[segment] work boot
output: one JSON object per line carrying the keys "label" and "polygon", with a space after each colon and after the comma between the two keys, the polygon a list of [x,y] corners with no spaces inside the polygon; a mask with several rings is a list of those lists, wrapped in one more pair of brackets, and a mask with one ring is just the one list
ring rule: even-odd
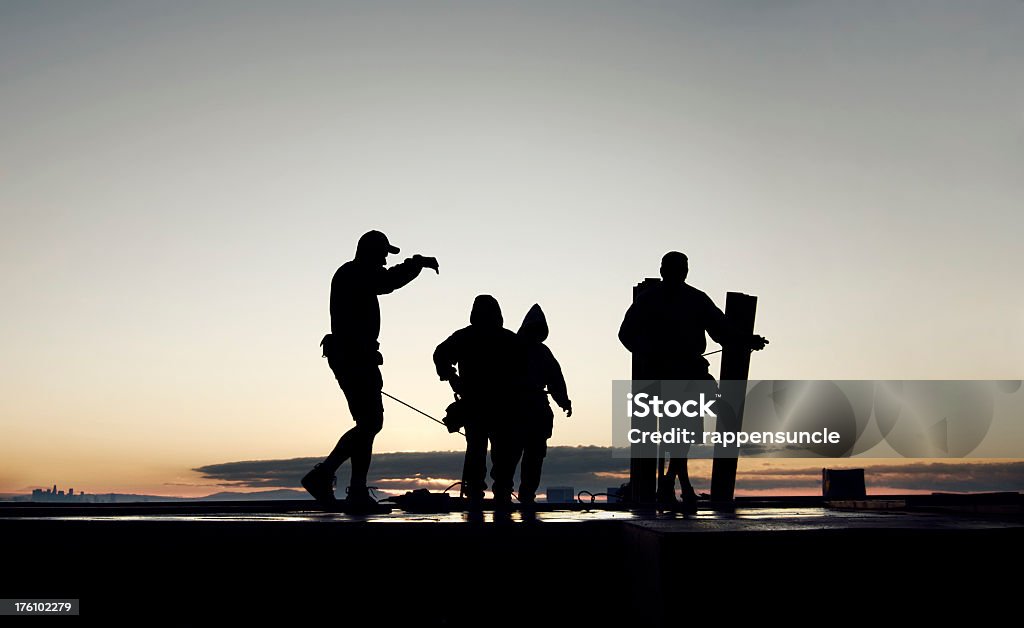
{"label": "work boot", "polygon": [[693,488],[691,487],[684,487],[682,491],[682,499],[680,505],[680,510],[685,513],[690,514],[697,514],[698,497]]}
{"label": "work boot", "polygon": [[482,510],[484,496],[481,494],[474,493],[465,498],[466,509],[473,511],[478,511]]}
{"label": "work boot", "polygon": [[484,497],[484,489],[475,487],[467,488],[468,484],[464,483],[461,493],[464,498],[465,496],[467,509],[477,511],[482,509]]}
{"label": "work boot", "polygon": [[535,494],[531,493],[525,493],[521,491],[518,496],[521,508],[526,509],[536,509],[536,499]]}
{"label": "work boot", "polygon": [[494,494],[493,501],[495,510],[503,510],[507,511],[512,509],[512,501],[511,494],[507,492],[495,492]]}
{"label": "work boot", "polygon": [[379,503],[370,496],[368,490],[365,488],[358,489],[350,487],[349,492],[343,506],[343,511],[347,514],[359,515],[378,514],[386,514],[392,511],[391,507]]}
{"label": "work boot", "polygon": [[301,479],[301,485],[313,496],[316,501],[326,504],[333,504],[337,501],[334,494],[334,489],[336,480],[336,476],[328,471],[322,463],[318,463]]}
{"label": "work boot", "polygon": [[676,499],[674,478],[664,477],[659,479],[656,498],[658,504],[675,510],[679,505],[679,501]]}

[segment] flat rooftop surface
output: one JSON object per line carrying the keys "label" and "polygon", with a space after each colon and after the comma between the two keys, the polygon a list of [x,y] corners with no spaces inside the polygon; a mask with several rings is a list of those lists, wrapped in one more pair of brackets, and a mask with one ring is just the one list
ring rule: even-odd
{"label": "flat rooftop surface", "polygon": [[911,604],[915,619],[948,620],[949,602],[972,608],[980,600],[1015,600],[1017,581],[992,565],[1017,566],[1024,558],[1024,524],[1017,496],[995,498],[871,499],[829,505],[818,499],[739,501],[732,510],[701,509],[695,516],[624,508],[614,505],[544,504],[538,512],[394,512],[384,515],[356,516],[314,509],[314,502],[177,502],[91,505],[11,503],[0,505],[0,535],[12,540],[5,551],[6,573],[12,578],[9,597],[81,599],[82,614],[140,620],[159,614],[192,626],[201,607],[229,620],[248,615],[261,620],[266,612],[303,613],[322,608],[345,609],[341,621],[368,613],[370,617],[351,625],[373,625],[383,611],[392,625],[431,626],[478,626],[493,622],[496,607],[511,621],[521,617],[520,597],[544,613],[541,625],[571,625],[600,616],[600,625],[680,626],[680,601],[693,591],[709,603],[686,606],[686,618],[719,621],[719,608],[797,608],[805,615],[818,617],[865,602],[884,616],[906,611],[909,581],[938,586],[935,574],[971,574],[956,580],[956,595],[942,597],[943,605]]}
{"label": "flat rooftop surface", "polygon": [[500,514],[490,510],[471,512],[414,513],[395,510],[389,514],[357,516],[315,509],[310,502],[265,503],[195,504],[128,504],[81,506],[41,505],[0,506],[0,521],[37,521],[205,523],[259,523],[360,524],[490,524],[494,525],[579,524],[598,522],[614,522],[630,524],[655,532],[803,531],[812,530],[869,528],[902,529],[983,529],[1024,527],[1024,519],[1018,515],[910,510],[898,507],[837,509],[818,505],[794,506],[773,506],[769,504],[738,506],[731,512],[702,509],[696,515],[596,506],[588,507],[576,505],[561,507],[550,505],[535,513],[515,511]]}

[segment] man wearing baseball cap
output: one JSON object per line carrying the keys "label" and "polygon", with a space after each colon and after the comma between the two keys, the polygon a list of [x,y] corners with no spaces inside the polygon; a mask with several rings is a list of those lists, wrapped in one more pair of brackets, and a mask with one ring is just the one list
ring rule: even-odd
{"label": "man wearing baseball cap", "polygon": [[323,352],[346,398],[355,425],[342,436],[328,457],[303,477],[302,486],[319,502],[334,504],[334,483],[336,470],[348,459],[352,461],[351,478],[345,510],[349,512],[385,512],[389,509],[378,506],[368,493],[366,485],[374,438],[383,426],[382,379],[380,368],[384,358],[379,351],[380,312],[378,296],[390,293],[408,284],[425,268],[440,272],[436,258],[416,255],[394,266],[386,267],[387,255],[400,253],[382,232],[374,230],[363,234],[358,241],[355,258],[341,266],[333,276],[330,299],[331,331],[322,341]]}

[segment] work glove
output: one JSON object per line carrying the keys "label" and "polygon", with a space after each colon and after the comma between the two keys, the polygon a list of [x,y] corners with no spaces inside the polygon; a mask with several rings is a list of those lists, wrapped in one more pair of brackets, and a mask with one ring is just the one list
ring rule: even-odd
{"label": "work glove", "polygon": [[435,273],[439,274],[439,265],[437,259],[433,257],[427,257],[417,254],[412,257],[420,266],[422,268],[429,268],[435,271]]}

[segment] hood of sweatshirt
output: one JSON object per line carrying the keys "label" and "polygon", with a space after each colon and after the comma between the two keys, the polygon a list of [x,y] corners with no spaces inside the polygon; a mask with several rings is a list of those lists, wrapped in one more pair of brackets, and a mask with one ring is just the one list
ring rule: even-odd
{"label": "hood of sweatshirt", "polygon": [[477,326],[502,328],[503,323],[503,319],[499,304],[493,296],[489,295],[478,295],[474,301],[471,313],[470,320],[471,325]]}
{"label": "hood of sweatshirt", "polygon": [[548,336],[549,330],[545,315],[538,304],[534,304],[527,313],[517,333],[523,339],[539,343],[544,341]]}

